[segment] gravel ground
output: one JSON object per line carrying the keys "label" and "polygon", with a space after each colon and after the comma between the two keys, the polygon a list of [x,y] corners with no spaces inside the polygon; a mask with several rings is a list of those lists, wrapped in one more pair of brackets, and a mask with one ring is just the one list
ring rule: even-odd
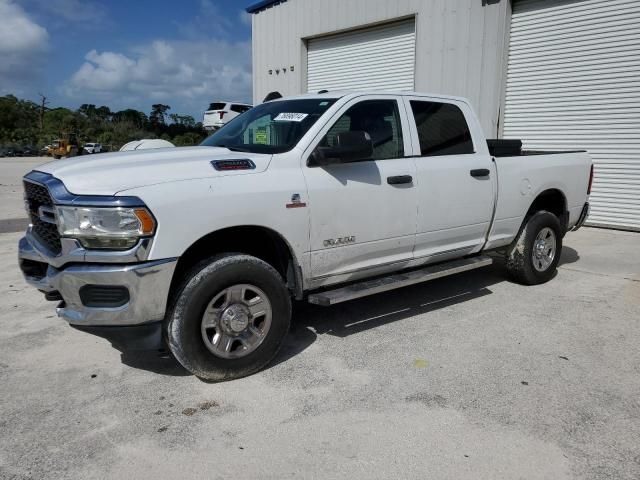
{"label": "gravel ground", "polygon": [[[296,306],[293,329],[281,354],[267,370],[242,380],[218,384],[205,383],[189,375],[173,360],[156,351],[121,354],[102,339],[74,330],[55,316],[54,306],[23,282],[16,263],[16,248],[20,233],[0,233],[0,382],[0,478],[24,479],[221,478],[253,479],[311,478],[564,479],[640,479],[640,234],[586,228],[567,236],[559,274],[548,284],[529,288],[505,281],[500,265],[332,307]],[[2,161],[1,219],[23,217],[19,178],[27,162],[9,167]]]}

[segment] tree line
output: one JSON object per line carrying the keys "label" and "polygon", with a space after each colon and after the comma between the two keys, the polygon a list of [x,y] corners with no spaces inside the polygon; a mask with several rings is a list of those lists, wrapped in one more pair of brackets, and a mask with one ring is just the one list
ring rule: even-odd
{"label": "tree line", "polygon": [[134,109],[127,109],[113,112],[108,106],[97,106],[93,104],[83,104],[76,110],[61,107],[47,108],[44,96],[41,105],[29,100],[20,99],[12,95],[0,96],[0,146],[28,146],[40,148],[69,133],[75,133],[81,145],[88,142],[97,142],[111,147],[111,150],[117,150],[127,142],[144,138],[159,138],[167,140],[178,146],[197,145],[207,136],[200,122],[196,122],[192,116],[169,113],[171,106],[163,104],[153,104],[149,115]]}

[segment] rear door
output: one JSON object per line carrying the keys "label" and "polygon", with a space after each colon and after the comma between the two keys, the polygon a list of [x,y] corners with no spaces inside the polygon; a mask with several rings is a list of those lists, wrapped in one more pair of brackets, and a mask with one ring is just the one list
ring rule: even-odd
{"label": "rear door", "polygon": [[416,171],[417,203],[416,243],[414,253],[416,259],[435,257],[439,260],[461,256],[478,251],[482,247],[492,216],[495,196],[494,187],[494,166],[480,128],[475,121],[468,122],[466,118],[473,118],[470,107],[464,102],[414,96],[406,96],[405,105],[410,121],[410,129],[413,142]]}
{"label": "rear door", "polygon": [[308,190],[310,214],[310,256],[312,276],[316,278],[345,274],[361,274],[374,267],[391,266],[411,259],[413,254],[416,214],[416,190],[414,186],[415,164],[405,146],[410,144],[406,114],[403,103],[395,96],[382,95],[350,100],[331,119],[305,153],[305,160],[317,145],[332,146],[338,133],[349,131],[367,131],[374,144],[374,154],[369,160],[325,166],[303,166]]}

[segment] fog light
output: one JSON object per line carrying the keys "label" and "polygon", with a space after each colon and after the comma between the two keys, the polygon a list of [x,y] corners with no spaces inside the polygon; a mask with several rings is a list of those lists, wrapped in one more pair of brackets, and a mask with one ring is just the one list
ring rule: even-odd
{"label": "fog light", "polygon": [[81,238],[78,239],[84,248],[91,249],[114,249],[125,250],[133,247],[138,242],[138,238],[116,238],[94,237]]}
{"label": "fog light", "polygon": [[80,288],[79,293],[82,304],[87,307],[100,308],[115,308],[123,306],[129,302],[130,298],[129,292],[127,288],[123,286],[95,285],[86,285]]}

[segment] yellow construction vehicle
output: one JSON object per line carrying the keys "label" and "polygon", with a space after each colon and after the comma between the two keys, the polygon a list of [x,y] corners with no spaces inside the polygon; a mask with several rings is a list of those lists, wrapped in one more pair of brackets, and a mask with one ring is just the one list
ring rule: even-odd
{"label": "yellow construction vehicle", "polygon": [[73,133],[63,133],[60,139],[55,140],[51,145],[48,153],[53,156],[54,159],[66,158],[75,156],[81,154],[77,138],[77,134]]}

